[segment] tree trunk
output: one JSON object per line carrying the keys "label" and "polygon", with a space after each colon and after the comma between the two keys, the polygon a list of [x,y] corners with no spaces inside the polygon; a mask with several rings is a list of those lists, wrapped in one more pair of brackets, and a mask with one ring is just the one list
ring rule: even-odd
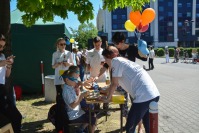
{"label": "tree trunk", "polygon": [[[11,49],[11,36],[10,32],[11,28],[10,21],[11,20],[10,17],[10,0],[0,0],[0,34],[3,34],[6,38],[6,47],[4,51],[4,53],[6,57],[11,55],[12,54]],[[12,80],[11,76],[7,78],[6,77],[6,82],[5,86],[8,92],[11,99],[15,98],[13,96]]]}
{"label": "tree trunk", "polygon": [[6,38],[6,48],[4,52],[4,53],[6,56],[6,57],[10,55],[11,55],[11,49],[10,32],[11,25],[10,24],[10,0],[0,0],[0,34],[3,34]]}

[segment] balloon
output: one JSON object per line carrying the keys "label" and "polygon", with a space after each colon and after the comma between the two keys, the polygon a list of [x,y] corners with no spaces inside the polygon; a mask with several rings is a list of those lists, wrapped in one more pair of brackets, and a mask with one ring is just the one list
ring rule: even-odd
{"label": "balloon", "polygon": [[149,24],[148,24],[144,26],[142,26],[141,24],[137,27],[139,27],[138,31],[140,32],[144,32],[148,30]]}
{"label": "balloon", "polygon": [[75,41],[72,37],[70,40],[70,43],[74,43]]}
{"label": "balloon", "polygon": [[68,45],[70,45],[70,43],[68,39],[66,41],[67,46]]}
{"label": "balloon", "polygon": [[135,30],[136,26],[129,20],[128,19],[125,23],[125,29],[128,31],[133,32]]}
{"label": "balloon", "polygon": [[150,23],[154,20],[155,16],[155,10],[151,8],[148,8],[144,10],[141,17],[141,22],[142,20],[141,24],[144,26]]}
{"label": "balloon", "polygon": [[141,39],[139,39],[138,42],[138,50],[144,55],[148,55],[149,54],[149,50],[148,50],[146,41],[145,41]]}
{"label": "balloon", "polygon": [[131,11],[129,15],[129,18],[132,23],[136,26],[138,26],[140,23],[141,18],[141,14],[140,11],[134,11],[136,12]]}

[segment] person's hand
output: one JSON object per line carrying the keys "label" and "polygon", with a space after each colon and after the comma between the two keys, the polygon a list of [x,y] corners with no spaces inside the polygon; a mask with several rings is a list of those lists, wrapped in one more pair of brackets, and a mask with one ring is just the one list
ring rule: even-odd
{"label": "person's hand", "polygon": [[100,96],[99,95],[98,100],[105,102],[103,103],[109,103],[110,102],[107,98],[107,96]]}
{"label": "person's hand", "polygon": [[82,91],[80,95],[82,96],[80,97],[85,97],[89,95],[89,91],[83,90],[85,91]]}
{"label": "person's hand", "polygon": [[66,67],[72,65],[70,63],[66,62],[62,62],[62,64]]}
{"label": "person's hand", "polygon": [[93,82],[95,82],[100,78],[97,76],[93,78]]}
{"label": "person's hand", "polygon": [[12,65],[14,62],[14,60],[15,56],[11,55],[12,56],[8,56],[7,59]]}
{"label": "person's hand", "polygon": [[4,60],[0,61],[0,66],[12,65],[12,62],[9,60]]}

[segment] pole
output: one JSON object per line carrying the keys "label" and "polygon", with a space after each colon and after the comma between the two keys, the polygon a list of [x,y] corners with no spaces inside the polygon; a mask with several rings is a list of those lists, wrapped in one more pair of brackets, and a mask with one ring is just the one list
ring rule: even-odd
{"label": "pole", "polygon": [[45,88],[44,83],[44,70],[43,61],[41,61],[40,68],[41,68],[41,72],[42,84],[42,91],[43,95],[45,93],[44,90],[44,86]]}
{"label": "pole", "polygon": [[149,105],[149,112],[150,126],[150,133],[158,133],[158,103],[154,101],[152,101]]}

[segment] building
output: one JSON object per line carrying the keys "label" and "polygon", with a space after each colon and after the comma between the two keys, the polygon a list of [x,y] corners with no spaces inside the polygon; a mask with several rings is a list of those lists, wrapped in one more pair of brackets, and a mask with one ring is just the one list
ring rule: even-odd
{"label": "building", "polygon": [[[150,2],[150,5],[145,5],[144,9],[150,7],[154,9],[156,13],[156,17],[152,23],[150,23],[150,27],[146,32],[142,33],[141,38],[147,41],[148,45],[153,45],[156,47],[172,46],[193,47],[199,47],[199,41],[198,43],[199,37],[199,0],[157,0],[154,2]],[[124,24],[129,18],[129,14],[131,11],[131,7],[127,8],[122,8],[124,9],[119,8],[111,12],[105,10],[99,9],[97,17],[97,27],[99,31],[102,31],[108,34],[108,42],[111,42],[111,38],[115,31],[119,31],[124,33],[127,37],[127,41],[130,43],[136,43],[137,39],[134,32],[129,32],[125,29]]]}

